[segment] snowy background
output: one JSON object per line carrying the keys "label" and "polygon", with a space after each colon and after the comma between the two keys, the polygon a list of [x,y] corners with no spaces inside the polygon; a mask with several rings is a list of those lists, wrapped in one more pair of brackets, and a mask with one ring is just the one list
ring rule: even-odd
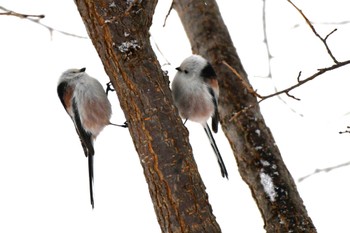
{"label": "snowy background", "polygon": [[[40,25],[11,16],[0,16],[0,70],[1,82],[0,89],[1,109],[0,121],[1,137],[0,172],[0,232],[12,233],[17,232],[160,232],[140,163],[127,130],[110,126],[101,133],[95,144],[95,208],[92,212],[89,200],[87,162],[72,123],[62,106],[57,95],[56,87],[59,76],[65,69],[86,67],[89,74],[105,84],[109,81],[98,56],[89,39],[80,39],[49,31]],[[261,103],[262,113],[275,138],[284,160],[292,175],[296,180],[320,168],[338,165],[350,161],[350,134],[341,135],[337,133],[350,125],[350,91],[350,65],[336,71],[332,71],[297,89],[291,93],[302,100],[298,101],[282,96],[287,105],[275,97]],[[262,1],[228,1],[218,0],[222,15],[253,86],[261,95],[274,93],[274,85],[280,90],[296,83],[298,72],[302,71],[302,79],[324,67],[332,65],[332,61],[320,41],[316,38],[297,11],[286,1],[266,1],[267,33],[272,55],[272,79],[268,78],[268,64],[266,48],[263,42],[262,11]],[[195,158],[208,192],[211,205],[223,232],[264,232],[262,219],[248,188],[239,174],[229,145],[221,130],[215,137],[228,170],[230,181],[222,179],[212,150],[200,125],[187,122]],[[350,206],[349,167],[343,167],[328,173],[320,173],[297,184],[299,192],[314,223],[320,233],[337,232],[350,232],[348,220]],[[349,21],[350,2],[345,0],[321,1],[294,1],[315,25],[322,37],[334,29],[339,28],[329,39],[329,44],[339,61],[350,59],[350,24],[324,24],[331,22]],[[172,1],[159,1],[151,31],[152,41],[156,42],[170,65],[164,65],[163,69],[169,71],[170,80],[174,77],[175,68],[192,52],[175,10],[171,13],[164,29],[162,25]],[[0,0],[0,5],[13,11],[29,14],[42,14],[46,16],[41,22],[56,29],[87,37],[85,28],[73,1],[17,0]],[[108,96],[113,105],[112,123],[123,123],[125,119],[113,92]],[[167,63],[163,57],[159,56],[161,65]]]}

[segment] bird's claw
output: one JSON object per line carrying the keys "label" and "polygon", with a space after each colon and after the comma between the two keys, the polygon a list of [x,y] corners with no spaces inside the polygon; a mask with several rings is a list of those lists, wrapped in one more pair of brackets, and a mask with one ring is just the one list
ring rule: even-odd
{"label": "bird's claw", "polygon": [[106,84],[107,85],[106,90],[106,94],[108,97],[108,92],[111,91],[112,91],[112,92],[116,90],[112,88],[114,87],[110,87],[112,86],[112,82],[111,81]]}

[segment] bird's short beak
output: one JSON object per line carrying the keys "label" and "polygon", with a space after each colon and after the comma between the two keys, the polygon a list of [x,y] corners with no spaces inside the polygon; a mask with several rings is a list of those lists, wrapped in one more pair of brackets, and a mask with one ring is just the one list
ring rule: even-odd
{"label": "bird's short beak", "polygon": [[82,68],[78,71],[82,72],[85,72],[86,68],[84,68],[86,67]]}
{"label": "bird's short beak", "polygon": [[178,67],[174,69],[178,70],[176,71],[182,71],[180,67]]}

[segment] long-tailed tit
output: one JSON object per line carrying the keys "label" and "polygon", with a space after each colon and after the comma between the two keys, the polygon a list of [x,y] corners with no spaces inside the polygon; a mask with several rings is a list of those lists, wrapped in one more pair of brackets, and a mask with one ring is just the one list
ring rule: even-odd
{"label": "long-tailed tit", "polygon": [[184,60],[180,66],[181,67],[175,68],[178,70],[172,83],[172,93],[175,104],[177,106],[180,116],[184,119],[200,123],[203,126],[206,133],[217,158],[221,171],[222,176],[228,178],[228,174],[224,163],[207,122],[207,120],[212,116],[212,128],[215,133],[218,131],[218,122],[219,120],[218,105],[219,87],[215,71],[209,62],[201,56],[197,55],[192,55]]}
{"label": "long-tailed tit", "polygon": [[101,84],[95,79],[85,73],[85,68],[80,69],[69,69],[62,74],[59,80],[57,89],[58,95],[65,109],[72,120],[78,134],[85,154],[88,159],[89,180],[90,190],[90,199],[92,207],[94,207],[93,184],[93,163],[94,149],[93,142],[106,125],[111,124],[110,119],[112,112],[111,105]]}

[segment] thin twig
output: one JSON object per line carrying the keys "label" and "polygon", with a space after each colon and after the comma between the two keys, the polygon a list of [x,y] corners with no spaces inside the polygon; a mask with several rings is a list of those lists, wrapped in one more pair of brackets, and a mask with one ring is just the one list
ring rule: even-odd
{"label": "thin twig", "polygon": [[[350,60],[348,60],[343,62],[339,62],[329,67],[324,68],[320,69],[315,73],[307,78],[303,80],[300,80],[301,72],[299,72],[297,79],[298,80],[297,84],[296,84],[285,89],[280,91],[278,91],[269,95],[263,96],[261,95],[255,91],[253,89],[241,76],[236,70],[224,61],[222,63],[230,69],[242,83],[249,93],[261,99],[256,103],[260,103],[265,100],[278,95],[285,94],[290,97],[296,100],[300,100],[300,99],[290,94],[290,91],[294,90],[295,88],[299,87],[304,84],[327,72],[341,67],[350,64]],[[232,118],[231,120],[237,116],[237,112]],[[249,109],[254,106],[251,106],[247,109]],[[242,110],[240,111],[244,111],[246,110]]]}
{"label": "thin twig", "polygon": [[153,40],[153,41],[156,48],[160,54],[164,59],[166,63],[161,66],[170,65],[172,64],[167,60],[167,59],[163,53],[160,49],[155,39],[150,32],[151,39]]}
{"label": "thin twig", "polygon": [[25,19],[40,25],[41,26],[42,26],[49,30],[51,36],[52,38],[52,34],[54,31],[62,34],[68,36],[70,36],[83,39],[87,39],[87,37],[81,36],[63,31],[55,29],[47,25],[40,22],[40,18],[41,19],[45,17],[45,15],[36,15],[24,14],[9,10],[1,6],[0,5],[0,10],[2,10],[5,12],[0,12],[0,15],[13,16],[23,19]]}
{"label": "thin twig", "polygon": [[272,78],[271,60],[273,57],[271,53],[269,43],[267,37],[267,33],[266,16],[266,0],[263,0],[263,10],[262,14],[263,30],[263,41],[265,45],[268,58],[268,73],[267,78]]}
{"label": "thin twig", "polygon": [[[336,31],[336,29],[331,32],[323,39],[312,25],[307,17],[303,13],[295,4],[288,0],[298,12],[302,15],[306,22],[317,37],[322,41],[326,48],[329,54],[332,58],[335,64],[326,68],[318,69],[318,71],[304,80],[301,80],[301,73],[300,71],[297,77],[297,83],[294,85],[280,91],[276,91],[275,93],[269,95],[263,96],[258,93],[246,82],[236,70],[223,60],[223,64],[229,68],[242,83],[249,93],[257,97],[261,99],[256,103],[260,103],[263,101],[272,97],[281,95],[282,94],[286,94],[287,96],[296,100],[300,100],[300,99],[289,93],[293,90],[323,74],[327,72],[341,67],[350,64],[350,60],[340,62],[336,60],[328,46],[327,41],[328,37]],[[241,112],[237,112],[231,119],[235,118]],[[240,111],[245,111],[254,106],[250,106]],[[265,36],[265,44],[267,40]],[[269,49],[268,44],[266,49]],[[269,76],[271,73],[269,70]],[[272,55],[270,53],[269,57]],[[266,27],[266,24],[263,25]],[[266,28],[263,29],[266,31]],[[266,36],[266,33],[263,34]]]}
{"label": "thin twig", "polygon": [[[270,50],[270,47],[267,35],[267,31],[266,14],[266,0],[262,0],[263,2],[262,13],[263,31],[263,41],[265,45],[266,49],[267,56],[268,62],[268,74],[266,78],[273,80],[272,73],[272,67],[271,62],[273,58],[272,54]],[[278,95],[277,98],[285,105],[294,113],[298,114],[300,116],[304,116],[300,113],[297,113],[297,111],[289,106],[287,102],[280,96],[282,95]],[[277,86],[273,83],[273,87],[275,92],[279,91],[278,90]]]}
{"label": "thin twig", "polygon": [[350,126],[347,126],[347,130],[343,131],[340,131],[339,134],[350,133],[350,129],[349,131],[350,127]]}
{"label": "thin twig", "polygon": [[222,63],[230,69],[242,83],[245,88],[246,88],[249,93],[259,98],[264,98],[260,95],[255,91],[253,89],[242,77],[236,70],[225,61],[222,61]]}
{"label": "thin twig", "polygon": [[168,11],[164,20],[163,27],[165,27],[166,23],[167,20],[173,8],[174,2],[173,0],[172,3]]}
{"label": "thin twig", "polygon": [[291,0],[287,0],[302,16],[315,35],[321,40],[325,47],[328,53],[334,62],[334,63],[338,63],[337,59],[335,58],[326,41],[331,34],[336,31],[336,29],[334,30],[330,33],[324,38],[321,37],[316,30],[310,21],[305,15],[302,11],[302,10],[297,7]]}
{"label": "thin twig", "polygon": [[[284,93],[291,96],[290,94],[287,94],[288,93],[298,87],[310,81],[323,74],[327,72],[341,67],[346,65],[350,64],[350,60],[346,60],[348,61],[340,62],[339,62],[329,67],[324,68],[317,70],[319,71],[315,73],[307,78],[303,80],[300,80],[298,75],[298,83],[285,89],[269,95],[263,96],[262,95],[262,100],[258,101],[260,102],[267,99],[277,95],[283,94]],[[295,98],[295,99],[299,100],[296,98]],[[300,76],[300,73],[299,74]]]}
{"label": "thin twig", "polygon": [[[309,21],[314,25],[316,24],[321,25],[340,25],[349,24],[350,22],[349,20],[343,20],[345,21],[333,22],[321,22]],[[300,26],[300,24],[296,24],[292,27],[295,28],[296,28]]]}
{"label": "thin twig", "polygon": [[34,18],[34,20],[39,20],[45,17],[45,15],[37,15],[25,14],[19,13],[12,11],[8,10],[5,8],[1,6],[0,5],[0,9],[4,11],[5,12],[0,12],[0,15],[15,16],[21,18]]}
{"label": "thin twig", "polygon": [[261,96],[261,101],[260,99],[259,103],[264,100],[265,100],[274,96],[277,96],[284,93],[288,96],[297,100],[301,100],[290,94],[290,91],[310,81],[328,71],[336,69],[346,65],[350,63],[350,60],[339,62],[333,55],[327,43],[327,41],[328,37],[336,31],[336,29],[331,32],[324,38],[321,37],[313,26],[310,21],[300,9],[290,0],[287,1],[302,15],[302,16],[313,32],[323,43],[326,48],[328,53],[331,57],[333,60],[335,64],[329,67],[324,68],[317,70],[319,71],[304,80],[300,80],[301,72],[299,72],[299,74],[297,78],[297,84],[285,89],[266,96],[262,96],[258,94],[255,95],[257,96]]}
{"label": "thin twig", "polygon": [[325,73],[331,70],[333,70],[349,64],[350,64],[350,60],[348,60],[343,62],[338,62],[338,63],[326,68],[318,69],[318,72],[315,73],[307,78],[303,80],[300,80],[301,73],[300,71],[297,78],[298,82],[296,84],[280,91],[264,96],[261,95],[255,91],[253,89],[241,76],[236,70],[225,61],[221,62],[230,69],[237,77],[248,91],[248,92],[261,99],[259,103],[269,98],[280,95],[281,94],[285,94],[290,97],[296,100],[301,100],[290,94],[290,90],[291,91],[300,86],[308,82]]}
{"label": "thin twig", "polygon": [[301,182],[310,177],[316,174],[323,172],[329,172],[336,169],[343,167],[348,166],[350,165],[350,161],[348,162],[334,166],[321,169],[315,169],[315,171],[309,174],[298,179],[298,182]]}

